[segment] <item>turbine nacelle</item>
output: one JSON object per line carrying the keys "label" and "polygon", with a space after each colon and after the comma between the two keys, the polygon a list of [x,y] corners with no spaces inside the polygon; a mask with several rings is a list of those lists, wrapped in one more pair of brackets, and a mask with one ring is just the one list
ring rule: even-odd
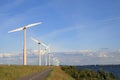
{"label": "turbine nacelle", "polygon": [[39,42],[38,44],[40,45],[42,43]]}

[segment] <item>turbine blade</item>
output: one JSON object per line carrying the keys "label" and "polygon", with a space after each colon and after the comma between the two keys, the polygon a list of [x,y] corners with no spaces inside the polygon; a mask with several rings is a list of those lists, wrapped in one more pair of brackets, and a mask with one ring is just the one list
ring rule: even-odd
{"label": "turbine blade", "polygon": [[32,40],[37,43],[41,43],[39,41],[31,37]]}
{"label": "turbine blade", "polygon": [[19,31],[24,29],[24,27],[20,27],[22,28],[18,28],[14,30],[8,31],[8,33]]}
{"label": "turbine blade", "polygon": [[43,43],[40,44],[47,48],[49,47]]}
{"label": "turbine blade", "polygon": [[39,23],[37,23],[30,24],[24,27],[28,28],[34,26],[41,24],[43,23],[41,22],[37,22]]}

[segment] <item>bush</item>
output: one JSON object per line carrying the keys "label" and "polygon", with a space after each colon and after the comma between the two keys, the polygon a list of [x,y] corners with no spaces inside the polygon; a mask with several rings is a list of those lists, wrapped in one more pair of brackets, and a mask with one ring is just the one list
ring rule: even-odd
{"label": "bush", "polygon": [[100,78],[103,80],[116,80],[116,78],[112,73],[104,72],[106,71],[99,69],[101,70],[98,70],[99,79]]}
{"label": "bush", "polygon": [[62,66],[61,69],[67,73],[74,78],[76,79],[74,80],[117,80],[115,76],[111,73],[106,72],[102,70],[98,70],[98,72],[92,71],[94,70],[87,69],[83,69],[77,70],[77,68],[73,66]]}

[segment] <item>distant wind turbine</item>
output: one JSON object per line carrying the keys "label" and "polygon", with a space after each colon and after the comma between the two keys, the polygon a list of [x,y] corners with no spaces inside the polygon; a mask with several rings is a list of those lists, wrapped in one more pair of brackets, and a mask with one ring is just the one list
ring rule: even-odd
{"label": "distant wind turbine", "polygon": [[51,65],[50,62],[50,46],[48,46],[48,65],[50,66]]}
{"label": "distant wind turbine", "polygon": [[[50,46],[47,45],[43,43],[42,44],[45,48],[45,53],[47,49],[48,52],[48,57],[47,55],[46,53],[46,65],[49,65],[50,67]],[[47,60],[47,56],[48,58]]]}
{"label": "distant wind turbine", "polygon": [[59,60],[57,57],[53,57],[53,65],[55,66],[59,66],[60,61]]}
{"label": "distant wind turbine", "polygon": [[8,31],[8,33],[19,31],[24,30],[24,43],[23,56],[23,65],[26,65],[26,29],[37,25],[42,24],[42,22],[38,22],[38,23],[29,24],[29,25],[19,28],[18,28],[14,30]]}
{"label": "distant wind turbine", "polygon": [[[45,47],[45,54],[48,49],[48,59],[47,59],[47,54],[46,54],[46,58],[45,58],[45,65],[50,65],[50,54],[49,53],[50,53],[50,47],[45,44],[43,42],[41,42],[33,38],[31,38],[34,42],[38,43],[39,45],[41,44],[43,46]],[[39,59],[39,61],[42,61]],[[38,53],[39,54],[39,53]],[[40,57],[39,58],[40,58]],[[48,61],[47,61],[48,60]]]}
{"label": "distant wind turbine", "polygon": [[40,47],[40,43],[41,45],[40,41],[37,40],[31,37],[32,40],[38,44],[38,65],[41,65],[41,60]]}

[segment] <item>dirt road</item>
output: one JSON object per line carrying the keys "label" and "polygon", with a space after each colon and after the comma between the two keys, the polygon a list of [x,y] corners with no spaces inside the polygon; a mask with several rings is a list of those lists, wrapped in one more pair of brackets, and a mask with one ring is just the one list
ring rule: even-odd
{"label": "dirt road", "polygon": [[18,79],[19,80],[46,80],[46,78],[52,69],[48,69],[46,70],[40,71],[36,73],[22,78]]}

